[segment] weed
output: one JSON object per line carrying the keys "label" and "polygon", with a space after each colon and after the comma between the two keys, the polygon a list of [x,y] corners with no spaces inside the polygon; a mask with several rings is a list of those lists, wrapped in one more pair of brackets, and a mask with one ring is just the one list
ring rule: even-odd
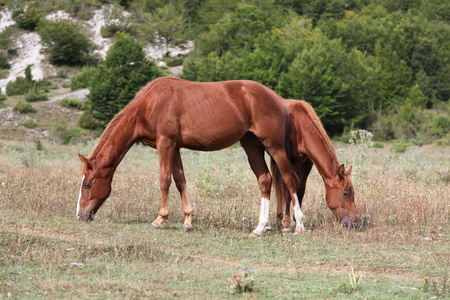
{"label": "weed", "polygon": [[37,126],[36,122],[32,119],[28,119],[20,124],[22,124],[22,126],[29,128],[36,128]]}
{"label": "weed", "polygon": [[36,112],[36,110],[31,104],[23,102],[24,101],[20,101],[19,100],[13,108],[13,109],[21,113],[25,113],[24,114],[28,113],[32,113]]}
{"label": "weed", "polygon": [[67,98],[65,98],[59,101],[60,105],[67,108],[75,108],[81,110],[83,110],[85,107],[83,102],[77,99]]}

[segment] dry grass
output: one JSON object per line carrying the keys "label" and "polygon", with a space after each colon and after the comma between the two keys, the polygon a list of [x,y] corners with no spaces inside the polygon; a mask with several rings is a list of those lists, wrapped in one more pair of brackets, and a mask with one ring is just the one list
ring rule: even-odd
{"label": "dry grass", "polygon": [[[45,150],[38,151],[35,144],[22,145],[14,142],[2,142],[0,146],[0,283],[0,295],[20,298],[49,297],[89,297],[165,298],[240,297],[228,289],[234,274],[240,274],[243,267],[252,271],[252,288],[248,297],[269,298],[291,298],[297,296],[312,298],[338,297],[351,294],[361,298],[380,297],[428,298],[448,295],[450,189],[449,184],[450,154],[447,148],[433,147],[413,148],[404,154],[393,155],[387,150],[365,150],[365,161],[354,167],[354,177],[361,228],[357,232],[343,230],[335,221],[325,203],[323,182],[315,169],[310,176],[303,206],[308,233],[302,236],[284,236],[277,232],[267,233],[260,240],[247,237],[257,224],[259,208],[259,191],[242,150],[237,147],[212,153],[182,151],[188,184],[188,191],[194,204],[194,232],[185,235],[179,232],[183,219],[181,203],[175,187],[171,188],[170,215],[164,230],[151,231],[148,224],[156,217],[160,202],[157,155],[155,151],[141,146],[133,147],[117,170],[113,184],[113,192],[97,214],[96,221],[90,224],[78,223],[75,216],[80,177],[77,153],[88,154],[95,144],[62,147],[44,143]],[[338,150],[340,160],[349,164],[357,160],[354,156],[361,155],[347,148]],[[271,201],[271,221],[275,221],[275,201]],[[359,278],[357,289],[349,278],[349,274]]]}

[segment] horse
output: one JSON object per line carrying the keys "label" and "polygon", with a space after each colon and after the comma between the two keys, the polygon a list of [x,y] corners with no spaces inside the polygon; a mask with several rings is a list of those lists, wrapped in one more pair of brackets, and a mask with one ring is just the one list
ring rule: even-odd
{"label": "horse", "polygon": [[[344,165],[339,163],[335,150],[323,127],[319,118],[312,107],[307,102],[298,100],[285,100],[287,105],[289,123],[290,157],[290,161],[299,180],[299,183],[296,190],[298,198],[294,200],[294,210],[301,207],[302,201],[304,196],[307,178],[311,170],[313,165],[315,165],[321,176],[324,182],[326,190],[326,201],[328,206],[332,211],[339,222],[350,228],[356,228],[358,223],[357,214],[355,204],[355,191],[350,177],[352,166],[346,171]],[[275,165],[272,160],[271,165],[273,180],[276,192],[277,204],[277,226],[281,227],[283,217],[282,208],[283,204],[286,203],[286,212],[284,218],[284,226],[282,231],[285,233],[291,233],[290,220],[290,205],[291,199],[279,177],[279,173]],[[297,220],[297,213],[294,218]]]}
{"label": "horse", "polygon": [[111,192],[111,184],[115,170],[126,153],[135,142],[140,141],[158,150],[160,173],[161,205],[157,217],[152,223],[152,228],[161,228],[163,223],[168,217],[168,194],[172,175],[181,197],[185,218],[182,231],[192,231],[192,205],[186,191],[186,181],[180,154],[180,148],[185,148],[202,151],[211,151],[223,149],[239,141],[247,155],[250,166],[256,177],[261,193],[261,206],[259,223],[251,236],[261,236],[262,232],[270,228],[269,221],[269,202],[272,183],[272,179],[263,154],[267,152],[279,168],[282,179],[293,200],[297,198],[296,192],[297,178],[288,158],[287,108],[283,98],[270,89],[254,81],[240,80],[217,82],[194,82],[172,77],[164,77],[152,81],[139,91],[131,102],[113,118],[104,131],[95,147],[87,158],[79,154],[82,165],[82,181],[79,194],[76,216],[81,221],[93,221],[95,214]]}

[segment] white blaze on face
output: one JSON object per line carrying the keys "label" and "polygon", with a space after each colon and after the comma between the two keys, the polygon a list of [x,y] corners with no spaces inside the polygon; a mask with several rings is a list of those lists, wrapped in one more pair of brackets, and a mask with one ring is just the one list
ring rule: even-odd
{"label": "white blaze on face", "polygon": [[262,198],[261,201],[260,215],[259,219],[259,223],[257,227],[253,232],[254,233],[258,235],[261,235],[263,231],[269,230],[271,229],[269,223],[269,209],[270,203],[269,199],[265,198]]}
{"label": "white blaze on face", "polygon": [[301,231],[306,231],[306,230],[303,223],[304,215],[300,207],[299,201],[296,193],[294,194],[295,200],[295,204],[294,211],[296,222],[296,232]]}
{"label": "white blaze on face", "polygon": [[80,203],[82,191],[83,182],[85,178],[85,176],[83,176],[81,182],[80,190],[79,195],[77,206],[77,208],[76,215],[78,219],[80,219],[79,212],[80,207]]}

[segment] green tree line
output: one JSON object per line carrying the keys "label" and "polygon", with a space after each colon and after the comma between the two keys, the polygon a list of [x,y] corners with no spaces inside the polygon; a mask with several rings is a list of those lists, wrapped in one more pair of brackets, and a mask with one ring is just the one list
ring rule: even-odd
{"label": "green tree line", "polygon": [[[36,1],[8,1],[21,8],[16,15],[19,25],[28,31],[36,28],[41,35],[50,58],[56,64],[81,64],[92,63],[90,45],[70,31],[76,25],[45,22],[39,25],[39,13],[62,9],[81,18],[88,18],[91,11],[101,5],[113,4],[109,15],[113,18],[125,10],[131,14],[125,21],[107,23],[101,32],[109,36],[122,32],[122,46],[116,46],[114,51],[128,53],[119,49],[131,43],[130,37],[138,44],[155,43],[168,48],[193,39],[195,47],[184,60],[182,77],[193,81],[213,81],[237,79],[249,79],[257,81],[273,89],[284,98],[303,99],[313,104],[328,133],[335,135],[357,128],[371,129],[381,139],[403,138],[414,139],[419,143],[427,143],[443,138],[449,140],[450,120],[449,116],[450,80],[450,2],[437,0],[189,0],[86,0],[62,1],[40,1],[39,5],[33,5]],[[132,98],[132,93],[140,88],[143,83],[164,74],[153,65],[145,65],[152,71],[139,71],[136,80],[127,75],[128,70],[123,71],[123,66],[136,61],[142,47],[131,47],[127,63],[110,55],[97,70],[103,75],[83,76],[96,82],[91,84],[90,113],[102,125]],[[80,41],[83,59],[73,59],[60,53],[53,54],[63,42],[53,43],[51,28],[58,25],[62,28],[52,32],[66,30],[71,34],[72,49],[79,47],[72,42]],[[106,96],[99,91],[114,90],[117,95]],[[121,67],[112,67],[116,63]],[[123,43],[125,36],[128,42]],[[117,85],[121,88],[113,89]]]}

